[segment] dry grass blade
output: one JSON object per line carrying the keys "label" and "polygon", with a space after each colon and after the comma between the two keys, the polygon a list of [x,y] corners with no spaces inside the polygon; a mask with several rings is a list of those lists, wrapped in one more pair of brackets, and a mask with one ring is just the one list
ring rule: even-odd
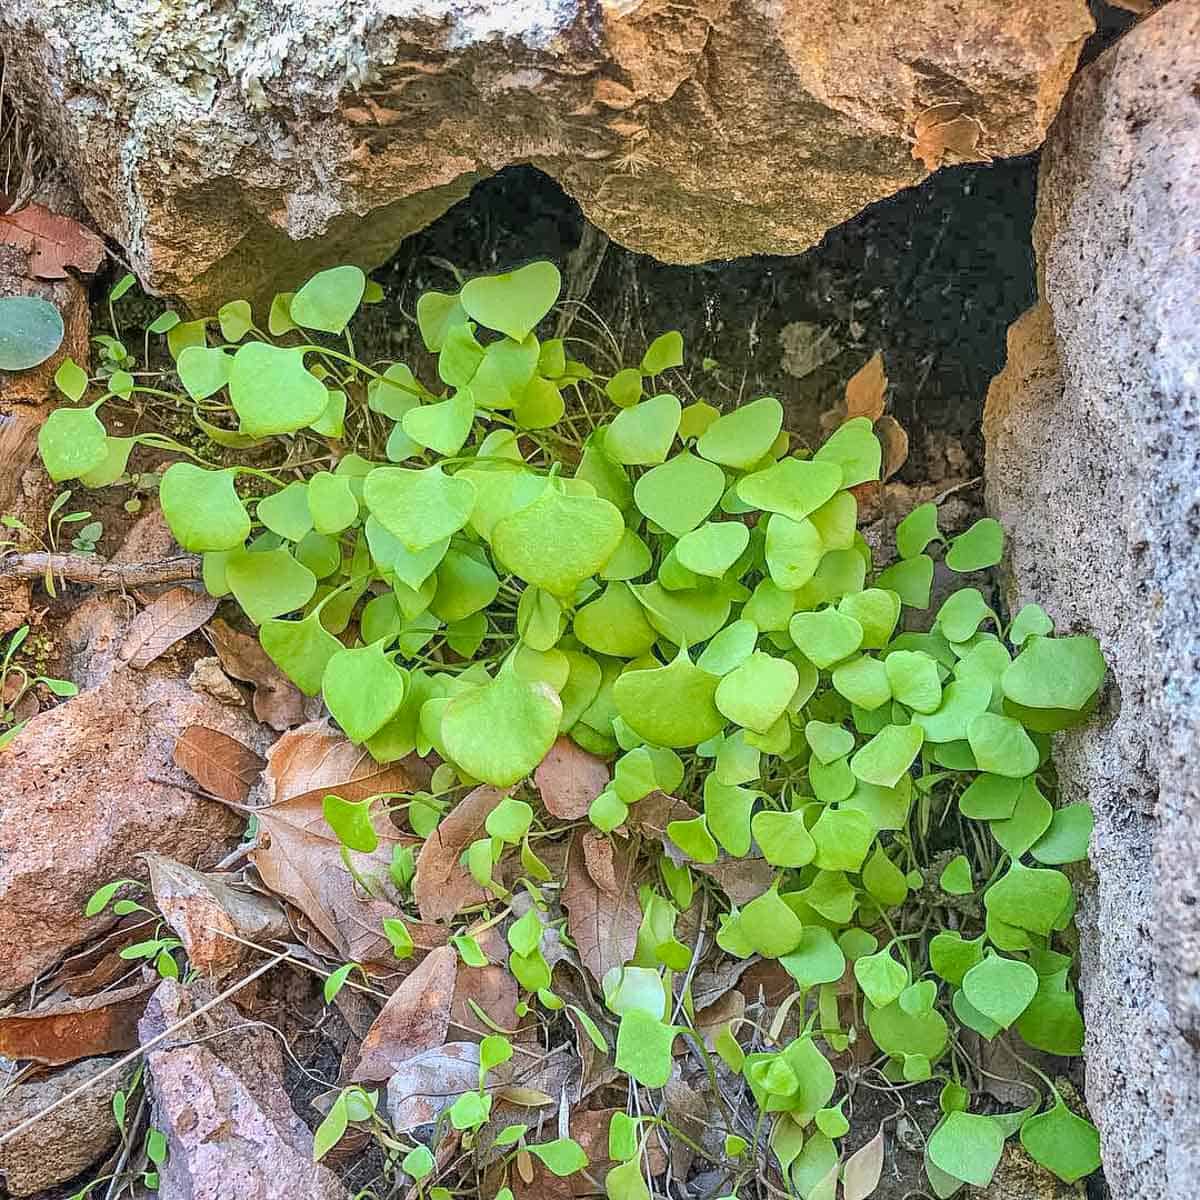
{"label": "dry grass blade", "polygon": [[598,983],[608,970],[628,962],[634,955],[642,915],[634,879],[635,861],[628,848],[616,844],[612,858],[612,875],[616,890],[607,890],[599,884],[588,869],[588,859],[584,844],[587,839],[604,840],[601,834],[586,833],[574,839],[568,857],[566,878],[561,899],[568,912],[568,930],[578,949],[581,960]]}
{"label": "dry grass blade", "polygon": [[187,728],[177,740],[173,754],[173,761],[209,793],[231,804],[244,804],[252,785],[267,764],[258,754],[236,739],[205,726],[194,725]]}
{"label": "dry grass blade", "polygon": [[143,669],[177,642],[198,629],[213,616],[220,601],[204,592],[180,585],[165,593],[138,614],[132,624],[121,649],[120,658],[135,669]]}

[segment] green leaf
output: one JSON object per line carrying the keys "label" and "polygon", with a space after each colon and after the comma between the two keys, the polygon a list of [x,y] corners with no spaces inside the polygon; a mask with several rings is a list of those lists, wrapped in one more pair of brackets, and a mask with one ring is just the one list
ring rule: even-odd
{"label": "green leaf", "polygon": [[262,551],[233,550],[225,561],[225,579],[241,607],[255,624],[303,608],[316,591],[316,578],[311,571],[296,560],[285,548]]}
{"label": "green leaf", "polygon": [[984,893],[984,904],[989,914],[1010,925],[1044,935],[1051,933],[1060,917],[1072,900],[1071,885],[1066,876],[1055,870],[1023,867],[1019,862],[1013,862],[1006,873]]}
{"label": "green leaf", "polygon": [[148,332],[157,334],[168,332],[180,323],[179,314],[172,310],[165,310],[146,327]]}
{"label": "green leaf", "polygon": [[306,498],[314,527],[319,534],[338,534],[357,522],[359,513],[358,504],[348,478],[323,471],[312,475],[308,481]]}
{"label": "green leaf", "polygon": [[748,470],[763,459],[775,442],[782,428],[783,408],[777,398],[763,397],[722,416],[710,424],[699,437],[696,447],[700,455],[714,463],[741,470]]}
{"label": "green leaf", "polygon": [[492,1098],[491,1094],[482,1094],[478,1092],[467,1092],[458,1098],[450,1108],[450,1121],[453,1128],[460,1131],[479,1127],[487,1120],[491,1110]]}
{"label": "green leaf", "polygon": [[974,819],[1006,819],[1012,816],[1022,789],[1023,781],[996,775],[980,774],[959,797],[959,807],[964,816]]}
{"label": "green leaf", "polygon": [[404,433],[418,446],[427,447],[445,456],[455,456],[467,440],[473,423],[475,410],[473,393],[469,387],[462,387],[449,398],[437,403],[412,407],[403,416],[400,423]]}
{"label": "green leaf", "polygon": [[861,956],[854,963],[855,977],[864,994],[876,1008],[886,1007],[898,998],[909,982],[908,970],[886,950],[874,954]]}
{"label": "green leaf", "polygon": [[51,302],[35,297],[18,296],[0,298],[0,371],[22,371],[36,366],[47,360],[57,351],[65,336],[63,321],[58,309]]}
{"label": "green leaf", "polygon": [[945,637],[952,642],[964,642],[973,636],[981,624],[991,613],[981,593],[976,588],[962,588],[950,595],[938,612],[937,623]]}
{"label": "green leaf", "polygon": [[384,653],[382,641],[354,649],[340,649],[329,657],[322,680],[323,697],[330,712],[351,741],[361,744],[376,733],[399,711],[405,695],[405,676]]}
{"label": "green leaf", "polygon": [[834,667],[831,680],[836,691],[852,703],[867,711],[873,711],[891,699],[891,689],[884,663],[868,655],[863,655]]}
{"label": "green leaf", "polygon": [[737,496],[746,504],[765,511],[780,513],[798,522],[826,503],[841,486],[841,471],[835,464],[785,458],[771,466],[742,478],[737,485]]}
{"label": "green leaf", "polygon": [[365,853],[373,853],[380,843],[371,818],[371,799],[355,802],[348,801],[337,795],[331,794],[325,796],[322,801],[323,813],[326,822],[334,832],[340,843],[348,849]]}
{"label": "green leaf", "polygon": [[1012,857],[1019,857],[1029,850],[1048,829],[1052,821],[1053,811],[1049,803],[1040,791],[1034,778],[1022,780],[1017,800],[1010,817],[992,821],[991,830],[994,838]]}
{"label": "green leaf", "polygon": [[694,747],[722,730],[726,721],[714,703],[719,679],[691,663],[685,651],[681,652],[669,666],[629,670],[620,675],[613,687],[613,700],[622,719],[645,740],[659,746],[674,748]]}
{"label": "green leaf", "polygon": [[642,373],[653,376],[671,368],[683,366],[683,337],[678,331],[670,331],[655,338],[646,351],[640,363]]}
{"label": "green leaf", "polygon": [[946,565],[957,572],[969,572],[993,566],[1000,562],[1003,550],[1003,530],[999,522],[992,518],[982,518],[974,523],[967,531],[952,540],[945,558]]}
{"label": "green leaf", "polygon": [[938,525],[938,510],[936,504],[927,501],[913,509],[896,527],[896,542],[897,550],[902,559],[911,559],[922,553],[931,541],[938,539],[941,535]]}
{"label": "green leaf", "polygon": [[708,830],[705,818],[701,816],[690,820],[678,820],[669,822],[666,831],[667,835],[683,853],[696,862],[708,864],[716,861],[718,856],[717,846]]}
{"label": "green leaf", "polygon": [[256,511],[257,519],[269,530],[290,541],[300,542],[313,528],[313,516],[310,510],[307,484],[299,481],[293,481],[281,489],[259,500]]}
{"label": "green leaf", "polygon": [[416,1182],[423,1180],[434,1170],[436,1164],[432,1152],[423,1145],[418,1145],[408,1152],[402,1160],[401,1165],[404,1172]]}
{"label": "green leaf", "polygon": [[1050,1054],[1073,1057],[1082,1053],[1084,1038],[1084,1025],[1073,995],[1049,980],[1043,980],[1036,995],[1017,1022],[1016,1027],[1022,1039],[1031,1046]]}
{"label": "green leaf", "polygon": [[886,787],[895,787],[917,756],[923,743],[923,730],[918,726],[887,725],[867,743],[857,751],[850,761],[851,770],[856,778],[868,783]]}
{"label": "green leaf", "polygon": [[411,934],[402,920],[398,918],[387,917],[382,920],[383,931],[388,940],[396,959],[404,960],[412,956],[414,949],[414,944]]}
{"label": "green leaf", "polygon": [[552,481],[533,502],[497,522],[492,531],[492,547],[497,558],[504,566],[522,579],[558,596],[571,597],[580,582],[599,571],[616,550],[622,539],[625,527],[620,511],[609,502],[598,497],[566,494]]}
{"label": "green leaf", "polygon": [[181,382],[191,398],[198,401],[209,397],[228,384],[234,358],[223,350],[200,346],[188,346],[178,356],[177,367]]}
{"label": "green leaf", "polygon": [[616,373],[605,385],[605,392],[615,405],[621,408],[628,408],[638,403],[642,395],[642,372],[636,368],[624,368]]}
{"label": "green leaf", "polygon": [[331,389],[327,394],[327,405],[321,416],[309,425],[312,430],[325,437],[340,439],[344,437],[344,425],[347,402],[346,392]]}
{"label": "green leaf", "polygon": [[724,475],[720,468],[697,457],[688,451],[683,451],[643,475],[635,485],[634,496],[638,509],[648,518],[677,538],[681,538],[696,528],[709,515],[720,499],[725,487]]}
{"label": "green leaf", "polygon": [[290,316],[295,323],[306,328],[337,334],[343,332],[362,300],[367,279],[361,269],[352,265],[341,265],[320,272],[307,281],[292,298],[290,304]]}
{"label": "green leaf", "polygon": [[647,618],[651,625],[668,640],[682,646],[690,646],[707,640],[725,626],[731,605],[729,592],[706,584],[688,590],[669,591],[657,582],[637,586],[633,590],[643,606]]}
{"label": "green leaf", "polygon": [[487,328],[504,333],[521,343],[548,313],[558,298],[561,286],[561,278],[557,267],[549,262],[541,261],[529,264],[515,271],[474,278],[463,286],[458,299],[469,316]]}
{"label": "green leaf", "polygon": [[879,479],[882,455],[882,448],[869,418],[856,416],[839,427],[814,455],[813,462],[837,466],[841,472],[839,486],[848,488],[858,484]]}
{"label": "green leaf", "polygon": [[713,675],[722,676],[744,663],[754,651],[758,636],[758,629],[751,620],[741,619],[727,625],[709,641],[696,664]]}
{"label": "green leaf", "polygon": [[760,733],[766,733],[784,713],[799,684],[798,669],[789,661],[756,650],[743,664],[721,677],[714,694],[715,705],[722,715],[734,723]]}
{"label": "green leaf", "polygon": [[253,327],[253,318],[251,306],[247,301],[238,299],[225,303],[218,309],[218,320],[222,335],[228,342],[239,342]]}
{"label": "green leaf", "polygon": [[1019,722],[1011,718],[988,712],[973,718],[966,729],[971,750],[980,769],[993,774],[1015,778],[1022,778],[1031,774],[1038,768],[1039,751]]}
{"label": "green leaf", "polygon": [[927,555],[922,554],[910,559],[899,562],[879,574],[876,581],[878,587],[895,591],[906,606],[918,609],[926,609],[930,604],[934,566],[932,559]]}
{"label": "green leaf", "polygon": [[814,864],[825,871],[842,870],[856,872],[861,869],[876,832],[875,828],[866,815],[857,810],[826,808],[812,827],[811,834],[817,848]]}
{"label": "green leaf", "polygon": [[739,929],[756,952],[768,958],[779,958],[794,951],[802,943],[803,925],[791,908],[780,896],[776,887],[772,887],[742,908],[737,919]]}
{"label": "green leaf", "polygon": [[659,1019],[639,1010],[633,1010],[622,1016],[618,1030],[615,1060],[616,1067],[646,1087],[657,1088],[664,1086],[670,1077],[672,1060],[672,1051],[676,1030]]}
{"label": "green leaf", "polygon": [[611,1168],[605,1177],[604,1183],[607,1200],[651,1200],[651,1194],[644,1179],[640,1161],[635,1158]]}
{"label": "green leaf", "polygon": [[1088,846],[1094,826],[1094,818],[1090,806],[1085,803],[1077,803],[1055,810],[1048,829],[1031,847],[1032,856],[1044,864],[1056,865],[1084,860],[1087,856]]}
{"label": "green leaf", "polygon": [[416,310],[419,329],[426,348],[435,353],[442,349],[449,329],[466,320],[466,314],[457,295],[430,290],[422,293],[417,302]]}
{"label": "green leaf", "polygon": [[967,1000],[975,1009],[997,1025],[1007,1030],[1025,1010],[1038,990],[1038,977],[1031,965],[1014,959],[990,955],[966,972],[962,982],[962,990]]}
{"label": "green leaf", "polygon": [[363,487],[364,502],[378,522],[410,551],[416,553],[452,535],[466,524],[476,500],[476,489],[470,480],[459,475],[446,475],[439,465],[420,470],[392,467],[378,467],[366,477]]}
{"label": "green leaf", "polygon": [[450,942],[458,952],[463,964],[471,968],[481,969],[490,965],[489,960],[474,937],[463,935],[456,935],[451,937]]}
{"label": "green leaf", "polygon": [[51,413],[38,432],[38,449],[47,472],[55,483],[85,475],[102,464],[108,456],[108,441],[105,429],[93,408],[74,409],[60,408]]}
{"label": "green leaf", "polygon": [[1031,635],[1048,636],[1052,634],[1054,626],[1052,620],[1040,606],[1034,603],[1026,603],[1013,620],[1008,632],[1008,639],[1015,647],[1021,647]]}
{"label": "green leaf", "polygon": [[177,361],[182,351],[190,346],[203,346],[207,345],[206,332],[206,321],[202,319],[188,322],[178,322],[169,329],[167,335],[168,348],[172,358]]}
{"label": "green leaf", "polygon": [[953,1177],[978,1187],[985,1187],[990,1183],[1003,1151],[1004,1135],[998,1124],[989,1117],[957,1111],[947,1115],[930,1136],[927,1148],[930,1160],[941,1170]]}
{"label": "green leaf", "polygon": [[943,979],[956,986],[960,986],[967,972],[982,961],[984,940],[983,935],[972,941],[965,940],[958,932],[942,930],[930,941],[929,956],[931,968]]}
{"label": "green leaf", "polygon": [[794,978],[801,989],[805,990],[821,984],[838,982],[845,972],[846,960],[842,950],[835,941],[830,931],[818,926],[804,927],[800,943],[794,950],[779,959],[780,965]]}
{"label": "green leaf", "polygon": [[262,648],[279,669],[306,695],[315,696],[320,692],[325,671],[330,658],[343,649],[342,643],[324,628],[318,612],[314,611],[300,621],[269,619],[262,623],[259,633]]}
{"label": "green leaf", "polygon": [[842,726],[811,719],[805,726],[805,737],[814,755],[824,764],[828,764],[849,754],[854,746],[854,736]]}
{"label": "green leaf", "polygon": [[942,689],[937,661],[923,651],[895,650],[884,660],[892,695],[897,701],[923,714],[932,713],[939,708],[942,698]]}
{"label": "green leaf", "polygon": [[580,608],[576,613],[573,625],[574,634],[584,646],[603,654],[626,658],[635,658],[647,652],[656,640],[656,632],[646,619],[644,609],[628,585],[620,581],[609,584],[598,599]]}
{"label": "green leaf", "polygon": [[1105,664],[1097,639],[1085,636],[1054,638],[1032,635],[1025,640],[1023,649],[1003,675],[1001,683],[1006,699],[1028,708],[1083,710],[1104,680]]}
{"label": "green leaf", "polygon": [[545,683],[528,681],[512,672],[505,672],[484,685],[467,689],[449,701],[442,716],[441,732],[447,754],[467,775],[498,787],[508,787],[532,772],[545,756],[556,738],[563,707],[556,693]]}
{"label": "green leaf", "polygon": [[939,743],[966,740],[968,727],[973,719],[987,710],[992,698],[992,688],[989,683],[973,678],[950,681],[941,692],[941,702],[932,712],[915,712],[912,717],[912,723],[924,729],[926,741]]}
{"label": "green leaf", "polygon": [[85,395],[89,382],[88,374],[71,358],[67,356],[57,369],[54,376],[54,381],[59,390],[73,402],[77,402]]}
{"label": "green leaf", "polygon": [[327,389],[304,365],[304,352],[299,349],[285,349],[261,342],[251,342],[240,347],[234,355],[229,378],[229,392],[232,405],[239,418],[239,431],[255,437],[294,432],[305,427],[322,415],[328,403]]}
{"label": "green leaf", "polygon": [[130,273],[125,273],[110,290],[108,295],[108,299],[111,303],[115,303],[130,291],[137,281],[135,276]]}
{"label": "green leaf", "polygon": [[617,463],[628,465],[651,465],[665,462],[679,427],[682,409],[677,398],[664,392],[620,412],[604,433],[604,452]]}
{"label": "green leaf", "polygon": [[1022,1145],[1032,1158],[1064,1182],[1072,1183],[1098,1170],[1101,1164],[1099,1135],[1094,1125],[1071,1112],[1057,1096],[1054,1106],[1047,1111],[1027,1119],[1021,1127],[1020,1138]]}
{"label": "green leaf", "polygon": [[909,890],[906,876],[890,859],[878,843],[862,869],[862,882],[869,895],[880,904],[886,907],[898,906],[906,899]]}
{"label": "green leaf", "polygon": [[814,523],[806,518],[798,522],[780,513],[772,513],[766,525],[765,559],[772,581],[782,590],[793,591],[807,583],[814,575],[825,551],[821,537]]}
{"label": "green leaf", "polygon": [[241,547],[251,530],[250,518],[234,487],[236,469],[210,471],[185,462],[177,462],[169,466],[161,479],[159,495],[163,513],[174,537],[185,550],[194,552],[227,551]]}
{"label": "green leaf", "polygon": [[939,878],[939,886],[948,894],[961,896],[971,894],[973,890],[972,874],[969,860],[963,855],[956,855],[944,868]]}
{"label": "green leaf", "polygon": [[789,633],[796,647],[819,669],[825,669],[853,654],[862,643],[862,626],[854,618],[846,616],[831,607],[817,612],[800,612],[792,616],[788,626]]}
{"label": "green leaf", "polygon": [[498,838],[510,845],[517,845],[528,831],[533,820],[533,810],[528,803],[506,796],[488,815],[485,821],[486,832],[493,838]]}

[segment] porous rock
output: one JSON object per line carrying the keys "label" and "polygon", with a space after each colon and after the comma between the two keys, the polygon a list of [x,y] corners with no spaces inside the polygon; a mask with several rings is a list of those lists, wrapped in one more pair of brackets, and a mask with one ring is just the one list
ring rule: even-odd
{"label": "porous rock", "polygon": [[1097,634],[1110,666],[1110,688],[1094,721],[1058,739],[1057,763],[1066,799],[1090,801],[1097,820],[1089,858],[1095,876],[1083,885],[1079,912],[1089,1109],[1101,1132],[1105,1174],[1113,1195],[1128,1200],[1168,1200],[1200,1193],[1200,857],[1195,839],[1200,803],[1200,305],[1200,1],[1175,0],[1149,17],[1078,75],[1044,148],[1035,236],[1043,301],[1010,328],[1008,365],[991,387],[985,418],[989,504],[1010,531],[1011,601],[1042,603],[1062,631]]}
{"label": "porous rock", "polygon": [[365,1],[355,5],[222,4],[211,0],[9,0],[0,13],[0,43],[53,148],[72,168],[95,219],[125,246],[133,264],[151,288],[182,295],[196,307],[295,283],[314,267],[345,259],[376,266],[408,234],[440,215],[480,179],[513,163],[531,163],[554,176],[600,227],[624,244],[668,261],[691,262],[761,251],[797,253],[866,205],[915,182],[924,171],[911,154],[916,119],[941,103],[979,127],[971,158],[1023,154],[1039,145],[1093,24],[1084,0],[924,0],[888,5],[872,0],[693,0],[689,3],[477,0]]}
{"label": "porous rock", "polygon": [[107,919],[86,917],[83,909],[90,894],[106,882],[126,876],[145,877],[145,865],[136,857],[145,850],[194,865],[210,865],[224,854],[244,823],[238,815],[192,790],[186,777],[170,761],[175,738],[190,724],[204,724],[262,750],[270,736],[242,710],[223,707],[210,697],[193,692],[184,681],[153,668],[141,673],[118,667],[106,680],[32,719],[0,757],[0,990],[6,995],[26,985],[68,951],[106,929]]}
{"label": "porous rock", "polygon": [[[313,1135],[294,1110],[282,1084],[283,1059],[277,1035],[262,1026],[248,1028],[233,1005],[224,1002],[181,1028],[147,1054],[154,1123],[167,1136],[168,1156],[160,1171],[160,1200],[323,1200],[347,1200],[348,1195],[331,1171],[313,1161]],[[212,994],[200,984],[193,993],[170,979],[159,985],[140,1027],[143,1044],[199,1009]]]}

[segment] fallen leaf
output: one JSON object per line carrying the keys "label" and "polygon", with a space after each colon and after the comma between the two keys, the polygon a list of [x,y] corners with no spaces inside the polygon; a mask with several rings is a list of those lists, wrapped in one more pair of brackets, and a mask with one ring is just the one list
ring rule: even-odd
{"label": "fallen leaf", "polygon": [[632,806],[628,820],[630,827],[643,834],[661,840],[666,839],[666,827],[673,821],[685,821],[697,818],[700,814],[683,801],[659,791],[653,791]]}
{"label": "fallen leaf", "polygon": [[116,928],[83,950],[65,958],[50,982],[51,989],[60,989],[71,996],[90,996],[131,972],[131,962],[120,957],[119,951],[151,936],[156,919],[142,914],[134,914],[121,919]]}
{"label": "fallen leaf", "polygon": [[405,1133],[422,1126],[432,1124],[464,1093],[475,1090],[478,1085],[479,1063],[479,1045],[474,1042],[451,1042],[416,1055],[401,1063],[388,1082],[387,1095],[388,1113],[393,1130],[397,1133]]}
{"label": "fallen leaf", "polygon": [[134,619],[120,651],[120,659],[135,669],[143,669],[176,643],[199,628],[212,617],[219,603],[218,599],[201,590],[197,590],[181,585],[170,589],[141,611]]}
{"label": "fallen leaf", "polygon": [[845,388],[846,419],[864,416],[873,421],[877,420],[883,413],[885,396],[888,380],[884,370],[882,352],[877,351],[868,362],[851,377]]}
{"label": "fallen leaf", "polygon": [[232,804],[244,804],[251,787],[266,764],[258,754],[235,738],[202,725],[192,725],[185,729],[176,742],[172,760],[210,794]]}
{"label": "fallen leaf", "polygon": [[[459,961],[450,1018],[450,1035],[457,1039],[465,1037],[477,1039],[497,1032],[497,1028],[511,1034],[516,1031],[518,1021],[516,1007],[519,997],[517,982],[504,965],[492,965],[481,968],[472,968]],[[471,1004],[477,1005],[487,1016],[492,1026],[482,1021],[473,1009]]]}
{"label": "fallen leaf", "polygon": [[287,937],[290,931],[284,910],[273,898],[257,893],[240,890],[221,880],[159,855],[147,853],[141,856],[148,864],[155,904],[182,943],[191,968],[213,975],[219,975],[235,966],[254,951],[234,940],[234,936],[259,943]]}
{"label": "fallen leaf", "polygon": [[550,814],[564,820],[579,820],[586,816],[592,802],[611,779],[611,771],[604,760],[584,750],[567,737],[559,737],[533,774],[545,808]]}
{"label": "fallen leaf", "polygon": [[917,116],[914,122],[915,143],[911,150],[912,159],[922,162],[927,170],[936,171],[948,154],[955,161],[966,159],[978,159],[976,148],[983,131],[979,121],[965,114],[961,105],[951,102],[933,105]]}
{"label": "fallen leaf", "polygon": [[843,1168],[843,1178],[844,1200],[866,1200],[877,1188],[882,1174],[885,1147],[883,1131],[881,1126],[874,1138],[852,1154],[846,1161]]}
{"label": "fallen leaf", "polygon": [[909,439],[906,431],[895,418],[889,415],[884,415],[875,422],[875,431],[883,446],[883,455],[882,480],[887,480],[897,473],[907,460],[909,453]]}
{"label": "fallen leaf", "polygon": [[483,903],[487,895],[458,859],[472,842],[483,836],[486,817],[507,793],[489,786],[479,786],[469,793],[447,814],[426,840],[418,856],[412,891],[422,919],[426,921],[437,921],[451,917],[463,908]]}
{"label": "fallen leaf", "polygon": [[690,863],[690,868],[713,879],[733,903],[741,907],[768,890],[775,879],[775,869],[762,858],[748,857],[739,859],[722,854],[716,863],[706,864]]}
{"label": "fallen leaf", "polygon": [[245,699],[241,690],[224,671],[218,658],[213,655],[195,660],[187,683],[193,691],[206,693],[223,705],[232,707],[245,706]]}
{"label": "fallen leaf", "polygon": [[[663,1114],[672,1129],[677,1129],[695,1144],[702,1145],[707,1131],[712,1125],[711,1099],[705,1094],[703,1082],[683,1076],[681,1061],[672,1063],[671,1075],[663,1089]],[[673,1176],[687,1179],[696,1156],[690,1145],[681,1138],[672,1138],[670,1144],[670,1154]]]}
{"label": "fallen leaf", "polygon": [[67,277],[66,268],[72,267],[87,275],[96,272],[105,259],[105,248],[102,239],[73,219],[56,214],[37,204],[30,204],[16,213],[0,214],[0,241],[26,249],[30,255],[28,271],[32,277],[43,279],[63,279]]}
{"label": "fallen leaf", "polygon": [[351,1078],[358,1082],[374,1082],[390,1079],[405,1061],[424,1052],[442,1046],[446,1041],[457,976],[457,953],[452,947],[446,946],[431,951],[386,1002],[360,1047],[359,1060]]}
{"label": "fallen leaf", "polygon": [[159,980],[155,980],[84,998],[49,1004],[35,1011],[0,1018],[0,1055],[13,1059],[28,1060],[51,1066],[63,1065],[80,1059],[125,1051],[138,1045],[137,1024]]}
{"label": "fallen leaf", "polygon": [[588,833],[580,838],[584,861],[588,874],[602,892],[610,896],[618,896],[625,882],[618,879],[616,857],[614,842],[606,837]]}
{"label": "fallen leaf", "polygon": [[777,960],[760,960],[753,963],[742,976],[737,986],[750,1006],[761,1001],[769,1008],[775,1008],[795,991],[795,982]]}
{"label": "fallen leaf", "polygon": [[744,1015],[746,1004],[745,996],[739,991],[731,990],[715,1002],[697,1011],[693,1023],[695,1028],[710,1049],[717,1034],[731,1022],[740,1018]]}
{"label": "fallen leaf", "polygon": [[257,639],[235,629],[222,619],[214,619],[207,625],[207,632],[224,669],[231,677],[254,685],[252,707],[258,720],[281,732],[305,722],[305,699],[299,689],[283,675],[263,650]]}
{"label": "fallen leaf", "polygon": [[609,969],[626,963],[633,957],[642,916],[634,880],[634,860],[627,848],[617,848],[613,854],[613,877],[616,882],[616,889],[608,892],[600,887],[589,871],[584,843],[588,839],[602,839],[603,835],[586,833],[573,839],[561,899],[568,912],[567,928],[578,949],[581,960],[598,983]]}

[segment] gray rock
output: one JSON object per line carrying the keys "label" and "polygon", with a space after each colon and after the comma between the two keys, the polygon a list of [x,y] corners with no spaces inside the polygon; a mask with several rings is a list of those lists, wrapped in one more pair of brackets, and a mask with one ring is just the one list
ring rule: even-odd
{"label": "gray rock", "polygon": [[985,418],[989,504],[1011,533],[1011,602],[1040,601],[1062,629],[1096,632],[1110,664],[1112,684],[1094,723],[1060,738],[1057,759],[1067,799],[1090,801],[1097,817],[1090,858],[1096,876],[1084,889],[1080,911],[1089,1108],[1102,1133],[1105,1170],[1113,1195],[1125,1200],[1172,1200],[1200,1194],[1200,853],[1195,842],[1200,810],[1200,98],[1200,2],[1175,0],[1149,17],[1077,77],[1044,148],[1036,236],[1043,301],[1010,329],[1008,366],[992,385]]}
{"label": "gray rock", "polygon": [[405,236],[438,216],[482,178],[512,163],[531,163],[558,178],[594,222],[623,244],[670,261],[690,262],[762,251],[798,253],[867,204],[913,183],[924,173],[911,154],[916,118],[944,101],[956,104],[979,143],[959,146],[974,159],[1025,153],[1040,144],[1092,25],[1085,0],[919,0],[886,6],[874,0],[697,0],[690,4],[586,3],[582,0],[421,0],[401,5],[375,0],[346,5],[200,0],[8,0],[0,12],[0,46],[9,56],[9,86],[23,90],[102,228],[119,239],[146,283],[202,306],[300,281],[313,267],[344,259],[377,266]]}
{"label": "gray rock", "polygon": [[[120,1073],[114,1073],[0,1148],[0,1188],[7,1197],[30,1197],[76,1177],[117,1145],[120,1136],[112,1109],[112,1098],[123,1082]],[[47,1076],[14,1085],[0,1097],[0,1136],[49,1107],[64,1095],[100,1073],[116,1060],[104,1058],[81,1061]]]}

